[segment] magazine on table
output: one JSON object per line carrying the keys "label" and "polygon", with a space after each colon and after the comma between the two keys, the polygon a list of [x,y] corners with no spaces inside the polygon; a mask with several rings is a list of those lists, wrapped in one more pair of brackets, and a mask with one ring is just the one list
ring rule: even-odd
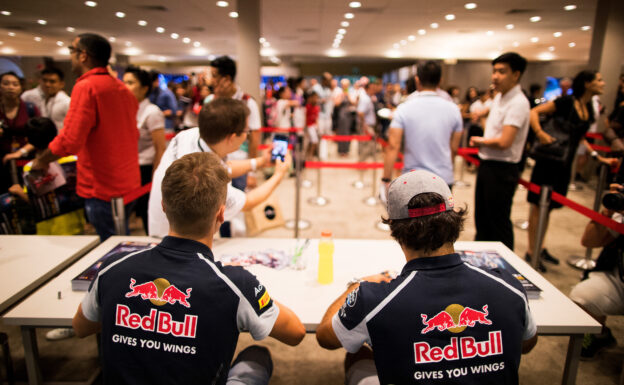
{"label": "magazine on table", "polygon": [[526,292],[529,299],[536,299],[540,297],[541,289],[521,274],[499,254],[495,251],[474,251],[465,250],[456,252],[460,254],[463,261],[471,264],[476,267],[488,269],[493,269],[497,268],[506,270],[520,281]]}
{"label": "magazine on table", "polygon": [[157,245],[157,243],[136,242],[130,241],[124,241],[117,245],[85,270],[82,272],[71,281],[73,291],[87,291],[92,282],[96,277],[102,264],[111,256],[120,253],[126,253],[143,250]]}

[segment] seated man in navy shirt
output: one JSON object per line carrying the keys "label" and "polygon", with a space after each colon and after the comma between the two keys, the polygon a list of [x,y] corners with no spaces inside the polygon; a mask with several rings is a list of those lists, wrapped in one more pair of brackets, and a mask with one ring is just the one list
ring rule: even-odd
{"label": "seated man in navy shirt", "polygon": [[224,266],[214,260],[212,251],[213,235],[223,223],[228,175],[217,156],[211,153],[193,153],[176,160],[168,169],[162,183],[163,206],[170,225],[169,235],[153,248],[137,252],[120,254],[106,260],[72,320],[77,336],[82,337],[101,331],[101,347],[104,384],[267,384],[272,371],[272,363],[267,349],[256,346],[243,350],[230,370],[230,366],[240,331],[248,331],[256,341],[271,336],[289,345],[297,345],[305,336],[305,327],[291,310],[271,299],[267,290],[251,273],[239,266]]}
{"label": "seated man in navy shirt", "polygon": [[[526,295],[519,281],[505,271],[479,269],[463,262],[453,247],[463,226],[465,210],[455,211],[451,191],[442,178],[424,170],[404,174],[392,182],[388,191],[388,223],[395,238],[404,252],[407,262],[399,276],[392,280],[379,275],[350,283],[348,290],[330,306],[315,334],[321,346],[328,349],[343,347],[350,353],[359,353],[355,357],[348,354],[345,364],[347,384],[404,384],[421,382],[447,384],[518,384],[518,370],[521,354],[530,351],[537,341],[536,327],[529,309]],[[361,348],[365,342],[373,349]]]}

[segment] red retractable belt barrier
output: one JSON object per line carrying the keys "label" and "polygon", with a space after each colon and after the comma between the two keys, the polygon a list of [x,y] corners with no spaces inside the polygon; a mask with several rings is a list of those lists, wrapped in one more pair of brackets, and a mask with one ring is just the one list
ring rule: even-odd
{"label": "red retractable belt barrier", "polygon": [[150,182],[145,185],[144,185],[137,189],[130,192],[123,196],[124,205],[126,205],[134,201],[144,195],[150,192],[152,186],[152,182]]}
{"label": "red retractable belt barrier", "polygon": [[373,137],[370,135],[323,135],[322,139],[334,141],[353,141],[351,140],[360,141],[368,141],[372,140]]}
{"label": "red retractable belt barrier", "polygon": [[294,127],[288,128],[265,127],[262,127],[258,130],[261,132],[271,133],[276,132],[291,132],[291,133],[304,131],[303,130],[303,128],[298,128]]}
{"label": "red retractable belt barrier", "polygon": [[176,133],[172,132],[169,132],[165,133],[165,139],[168,141],[172,140],[176,135]]}
{"label": "red retractable belt barrier", "polygon": [[[334,168],[357,169],[378,169],[384,167],[384,163],[378,162],[369,162],[371,163],[363,162],[358,163],[340,162],[317,162],[307,161],[304,166],[311,169],[326,168]],[[404,163],[398,162],[394,164],[394,169],[402,169]]]}
{"label": "red retractable belt barrier", "polygon": [[[387,147],[389,143],[387,142],[382,138],[378,137],[377,140],[377,142],[381,144],[382,148],[386,148]],[[404,159],[404,154],[400,152],[398,152],[398,157],[402,162]]]}
{"label": "red retractable belt barrier", "polygon": [[604,138],[602,134],[598,133],[588,133],[585,135],[587,138],[603,140]]}

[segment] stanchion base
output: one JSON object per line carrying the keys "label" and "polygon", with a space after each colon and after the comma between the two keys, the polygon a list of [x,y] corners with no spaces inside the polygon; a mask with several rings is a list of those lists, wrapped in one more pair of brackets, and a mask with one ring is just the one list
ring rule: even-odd
{"label": "stanchion base", "polygon": [[[308,221],[304,219],[300,219],[298,225],[298,229],[301,230],[305,230],[311,227],[311,223]],[[284,226],[288,229],[294,229],[295,227],[295,219],[291,219],[286,221]]]}
{"label": "stanchion base", "polygon": [[582,191],[584,189],[582,185],[574,183],[570,183],[570,184],[568,188],[569,191]]}
{"label": "stanchion base", "polygon": [[587,259],[583,256],[571,256],[567,261],[568,264],[572,267],[577,269],[587,271],[587,270],[591,270],[596,267],[596,263],[595,261],[591,259]]}
{"label": "stanchion base", "polygon": [[308,199],[307,201],[308,203],[313,205],[323,207],[321,206],[325,206],[330,203],[329,199],[321,196],[317,197],[313,197]]}
{"label": "stanchion base", "polygon": [[529,225],[528,221],[526,220],[517,220],[515,221],[514,222],[514,227],[515,227],[522,230],[527,230]]}
{"label": "stanchion base", "polygon": [[373,196],[366,198],[362,202],[368,206],[376,206],[379,202],[379,201],[376,197]]}
{"label": "stanchion base", "polygon": [[301,182],[301,187],[306,188],[311,188],[313,185],[312,181],[307,179],[306,179]]}
{"label": "stanchion base", "polygon": [[460,180],[461,181],[456,181],[453,185],[454,188],[466,188],[471,187],[471,184],[468,182],[467,182]]}
{"label": "stanchion base", "polygon": [[390,226],[386,224],[385,225],[382,221],[378,221],[375,225],[375,228],[379,230],[389,232],[390,230]]}
{"label": "stanchion base", "polygon": [[357,189],[363,189],[368,186],[366,182],[359,180],[357,180],[352,183],[352,186]]}

